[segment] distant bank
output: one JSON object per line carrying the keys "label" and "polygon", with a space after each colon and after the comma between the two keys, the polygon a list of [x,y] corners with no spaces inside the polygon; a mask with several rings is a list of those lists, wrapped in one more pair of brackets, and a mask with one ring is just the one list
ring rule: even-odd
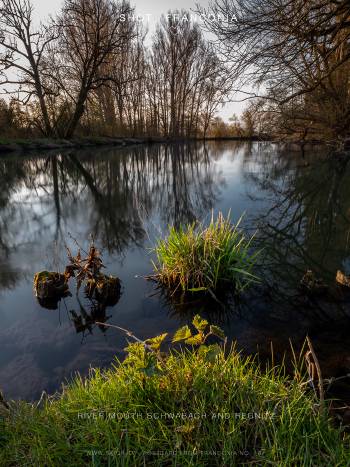
{"label": "distant bank", "polygon": [[155,137],[78,137],[70,140],[45,138],[23,139],[0,139],[0,153],[17,152],[25,152],[35,150],[49,150],[62,149],[79,148],[101,146],[114,146],[118,147],[143,144],[169,143],[178,142],[205,141],[224,141],[228,140],[237,141],[257,141],[263,139],[255,137],[250,138],[244,137],[236,137],[222,137],[216,138],[212,137],[202,138],[177,138]]}
{"label": "distant bank", "polygon": [[[63,139],[45,138],[11,139],[0,138],[0,154],[15,152],[19,152],[23,153],[35,150],[42,150],[73,149],[103,146],[119,147],[144,144],[173,143],[179,142],[186,143],[184,142],[224,141],[252,141],[250,142],[267,141],[290,145],[297,145],[303,148],[306,145],[329,145],[336,148],[336,144],[319,140],[276,140],[266,135],[261,135],[252,137],[238,136],[206,137],[190,138],[180,137],[176,138],[164,137],[102,137],[104,136],[77,137],[69,140]],[[343,142],[342,150],[350,151],[350,140],[348,139]]]}

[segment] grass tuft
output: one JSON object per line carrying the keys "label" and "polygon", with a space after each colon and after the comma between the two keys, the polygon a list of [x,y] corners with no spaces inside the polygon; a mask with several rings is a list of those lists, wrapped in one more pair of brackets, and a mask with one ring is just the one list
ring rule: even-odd
{"label": "grass tuft", "polygon": [[239,227],[242,216],[235,225],[231,224],[229,217],[225,218],[221,212],[215,221],[213,216],[209,225],[205,226],[201,223],[195,223],[179,228],[171,227],[167,238],[159,239],[154,250],[157,256],[157,264],[154,263],[155,275],[156,280],[166,287],[174,291],[193,292],[208,291],[214,293],[221,291],[231,291],[238,294],[253,282],[260,281],[252,272],[259,252],[251,253],[251,248],[254,236],[247,238]]}

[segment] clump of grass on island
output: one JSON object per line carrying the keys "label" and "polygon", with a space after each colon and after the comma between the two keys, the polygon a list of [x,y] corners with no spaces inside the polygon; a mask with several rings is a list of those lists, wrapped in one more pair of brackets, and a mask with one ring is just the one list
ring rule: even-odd
{"label": "clump of grass on island", "polygon": [[158,240],[155,249],[157,261],[154,265],[156,281],[173,291],[192,292],[207,291],[213,293],[229,291],[238,294],[254,282],[259,282],[258,277],[252,273],[259,252],[251,252],[254,236],[247,238],[240,228],[241,217],[235,225],[230,222],[229,215],[226,219],[221,212],[215,221],[212,216],[210,224],[206,226],[201,223],[195,223],[179,228],[171,227],[167,238]]}
{"label": "clump of grass on island", "polygon": [[282,368],[261,369],[254,360],[242,357],[234,348],[225,352],[225,345],[207,345],[207,337],[214,335],[224,339],[222,330],[197,316],[193,322],[196,332],[185,326],[174,335],[173,342],[183,341],[193,346],[193,350],[170,351],[166,356],[159,349],[167,334],[127,346],[128,356],[123,363],[116,362],[113,368],[106,371],[92,370],[89,379],[76,378],[59,396],[44,401],[41,408],[26,403],[10,404],[10,413],[3,419],[0,441],[0,465],[13,466],[57,466],[61,465],[84,466],[110,465],[131,466],[141,465],[168,466],[276,465],[280,466],[313,465],[318,466],[347,465],[350,457],[349,435],[338,428],[333,427],[329,417],[327,401],[323,407],[298,370],[293,377],[286,376]]}

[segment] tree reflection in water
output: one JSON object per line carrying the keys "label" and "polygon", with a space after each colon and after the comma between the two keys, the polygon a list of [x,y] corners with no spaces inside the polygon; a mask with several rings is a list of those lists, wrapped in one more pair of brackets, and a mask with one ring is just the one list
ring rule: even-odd
{"label": "tree reflection in water", "polygon": [[[98,150],[98,156],[95,149],[62,152],[43,156],[20,157],[10,156],[0,161],[0,255],[10,261],[11,254],[24,248],[50,248],[50,263],[57,269],[61,267],[69,232],[82,243],[92,234],[107,253],[122,257],[128,248],[145,246],[151,227],[147,220],[152,216],[160,220],[156,230],[168,224],[180,225],[205,216],[217,200],[222,182],[220,175],[211,165],[207,147],[202,144],[177,144],[168,146],[160,145],[131,147],[124,150],[107,148]],[[84,307],[78,298],[79,307],[74,311],[69,312],[77,331],[91,330],[91,326],[96,320],[103,321],[108,318],[105,308],[93,302]],[[0,286],[6,288],[15,283],[19,275],[11,274],[11,269],[1,260]]]}
{"label": "tree reflection in water", "polygon": [[350,165],[348,160],[335,158],[311,159],[306,166],[302,161],[292,167],[285,167],[290,159],[281,152],[280,159],[275,157],[266,162],[266,169],[248,176],[258,187],[259,196],[269,200],[270,207],[264,213],[254,217],[251,222],[259,228],[258,240],[265,250],[264,267],[272,284],[279,284],[286,291],[295,289],[306,270],[310,269],[329,284],[334,283],[337,270],[347,269],[347,259],[349,254],[350,212],[348,208],[350,201]]}
{"label": "tree reflection in water", "polygon": [[212,207],[218,195],[218,174],[211,170],[207,148],[203,145],[177,145],[163,146],[156,145],[131,148],[124,150],[99,149],[98,157],[94,156],[95,150],[57,154],[44,157],[16,158],[1,161],[0,181],[1,185],[0,202],[1,219],[0,232],[0,245],[3,252],[8,252],[21,244],[38,242],[43,232],[50,231],[52,240],[62,240],[66,233],[64,227],[67,217],[75,215],[77,204],[86,208],[86,234],[93,233],[110,252],[122,253],[130,244],[141,245],[145,236],[144,221],[154,210],[158,211],[163,222],[177,224],[191,221],[206,214]]}
{"label": "tree reflection in water", "polygon": [[[271,154],[264,149],[260,160],[261,170],[247,173],[247,183],[256,187],[250,195],[254,200],[263,199],[268,202],[269,208],[250,217],[251,225],[258,229],[257,246],[265,249],[261,258],[260,273],[264,280],[260,293],[247,299],[244,311],[245,319],[249,321],[252,329],[273,341],[275,354],[283,355],[287,351],[285,343],[290,337],[296,349],[300,349],[307,334],[312,338],[325,376],[340,376],[349,373],[350,363],[344,330],[350,327],[350,293],[337,287],[335,280],[337,269],[349,273],[350,193],[350,164],[348,159],[316,155],[305,153],[305,160],[292,158],[290,152],[272,150]],[[306,293],[300,287],[300,282],[307,269],[311,270],[329,286],[326,293]],[[259,347],[261,359],[269,353],[261,340]],[[335,385],[332,389],[332,396],[337,395],[339,388]]]}

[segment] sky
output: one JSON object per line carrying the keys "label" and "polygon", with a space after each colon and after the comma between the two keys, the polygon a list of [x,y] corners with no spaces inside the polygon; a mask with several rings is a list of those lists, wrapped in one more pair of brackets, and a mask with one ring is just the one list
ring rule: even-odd
{"label": "sky", "polygon": [[[161,15],[167,13],[168,10],[173,9],[179,9],[183,8],[189,10],[195,10],[196,4],[197,3],[204,7],[208,6],[209,0],[201,0],[203,1],[194,0],[131,0],[131,5],[135,6],[137,15],[139,15],[148,26],[149,32],[149,40]],[[34,5],[34,14],[37,19],[41,21],[45,20],[49,15],[53,15],[58,12],[62,4],[62,0],[32,0],[32,4]],[[221,116],[226,122],[235,113],[239,117],[247,102],[232,102],[227,104],[226,104],[224,108],[218,110],[218,115]],[[235,98],[237,101],[237,96]]]}

